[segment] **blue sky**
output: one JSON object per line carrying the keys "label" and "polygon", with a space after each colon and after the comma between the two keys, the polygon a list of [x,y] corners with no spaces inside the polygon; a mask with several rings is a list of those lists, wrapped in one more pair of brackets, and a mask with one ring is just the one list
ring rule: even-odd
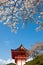
{"label": "blue sky", "polygon": [[11,49],[15,49],[18,48],[22,43],[24,47],[28,49],[32,48],[30,47],[32,46],[37,42],[42,42],[43,40],[43,31],[42,30],[38,32],[35,31],[36,25],[34,24],[28,24],[28,26],[27,27],[23,29],[19,29],[17,33],[16,34],[13,32],[11,32],[10,28],[5,25],[4,25],[0,23],[0,57],[1,59],[5,59],[5,60],[10,58],[11,60]]}

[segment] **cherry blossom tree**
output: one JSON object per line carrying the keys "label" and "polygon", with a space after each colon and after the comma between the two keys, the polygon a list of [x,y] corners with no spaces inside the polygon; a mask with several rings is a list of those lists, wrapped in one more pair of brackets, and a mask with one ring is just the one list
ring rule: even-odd
{"label": "cherry blossom tree", "polygon": [[30,51],[32,56],[34,57],[40,54],[43,54],[43,42],[39,43],[38,43],[33,46],[32,46]]}
{"label": "cherry blossom tree", "polygon": [[[36,31],[37,31],[42,29],[43,31],[43,0],[0,0],[0,23],[2,23],[10,27],[13,32],[15,32],[20,28],[18,27],[24,28],[26,23],[30,22],[31,24],[32,22],[35,23],[37,25],[39,25],[39,27],[36,27]],[[27,20],[28,20],[28,21],[27,22]],[[19,27],[19,25],[20,25],[20,26]]]}

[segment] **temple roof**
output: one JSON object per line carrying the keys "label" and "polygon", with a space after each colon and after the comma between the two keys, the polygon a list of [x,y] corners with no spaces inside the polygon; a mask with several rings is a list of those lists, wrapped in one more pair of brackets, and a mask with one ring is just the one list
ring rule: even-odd
{"label": "temple roof", "polygon": [[11,49],[11,50],[18,51],[30,51],[26,49],[26,47],[25,49],[21,43],[20,47],[14,50],[15,49]]}
{"label": "temple roof", "polygon": [[30,51],[23,47],[23,45],[21,43],[20,47],[14,50],[15,49],[11,49],[12,58],[14,59],[16,57],[20,56],[24,56],[28,57],[30,55]]}

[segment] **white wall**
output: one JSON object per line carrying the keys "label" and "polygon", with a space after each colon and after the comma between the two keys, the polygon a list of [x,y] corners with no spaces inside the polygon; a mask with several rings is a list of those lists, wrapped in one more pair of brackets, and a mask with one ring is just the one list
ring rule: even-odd
{"label": "white wall", "polygon": [[18,60],[17,63],[17,65],[21,65],[21,60]]}
{"label": "white wall", "polygon": [[22,60],[22,65],[26,64],[25,63],[25,60]]}
{"label": "white wall", "polygon": [[22,60],[18,59],[17,64],[18,65],[24,65],[25,64],[25,60]]}

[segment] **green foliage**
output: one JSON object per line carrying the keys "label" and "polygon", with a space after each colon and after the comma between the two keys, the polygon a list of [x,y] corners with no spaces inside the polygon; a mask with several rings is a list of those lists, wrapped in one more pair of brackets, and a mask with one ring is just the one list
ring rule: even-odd
{"label": "green foliage", "polygon": [[38,56],[31,61],[28,62],[24,65],[43,65],[43,55],[40,55]]}
{"label": "green foliage", "polygon": [[6,64],[9,65],[16,65],[13,63],[8,63],[10,64]]}

